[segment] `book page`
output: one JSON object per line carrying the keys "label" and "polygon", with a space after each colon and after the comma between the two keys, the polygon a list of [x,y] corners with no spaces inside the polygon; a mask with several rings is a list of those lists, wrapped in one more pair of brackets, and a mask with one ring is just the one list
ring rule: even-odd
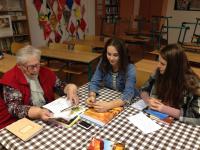
{"label": "book page", "polygon": [[69,109],[65,111],[54,113],[52,118],[61,118],[67,120],[69,120],[75,117],[84,112],[86,108],[81,106],[72,106],[74,107],[69,107]]}
{"label": "book page", "polygon": [[43,107],[49,110],[53,113],[59,113],[65,109],[71,107],[72,105],[71,101],[69,100],[65,97],[61,97],[53,101],[52,102],[45,105]]}
{"label": "book page", "polygon": [[141,99],[131,105],[133,108],[140,110],[142,110],[148,106],[144,101],[144,100]]}

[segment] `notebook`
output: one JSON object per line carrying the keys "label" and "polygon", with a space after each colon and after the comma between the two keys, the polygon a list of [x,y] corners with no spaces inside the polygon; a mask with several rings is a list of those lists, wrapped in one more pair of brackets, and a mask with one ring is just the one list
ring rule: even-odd
{"label": "notebook", "polygon": [[156,117],[160,119],[164,119],[168,117],[170,115],[163,113],[150,109],[147,109],[143,111],[145,112]]}
{"label": "notebook", "polygon": [[26,118],[22,118],[24,119],[21,119],[7,126],[6,129],[24,141],[28,141],[30,139],[34,136],[38,134],[42,131],[43,127],[40,125]]}

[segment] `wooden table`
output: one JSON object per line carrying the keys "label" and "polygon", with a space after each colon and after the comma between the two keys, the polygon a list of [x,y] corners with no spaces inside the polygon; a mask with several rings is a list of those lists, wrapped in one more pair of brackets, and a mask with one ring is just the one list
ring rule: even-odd
{"label": "wooden table", "polygon": [[80,52],[82,51],[71,50],[71,51],[66,49],[64,50],[65,49],[60,50],[56,49],[51,49],[47,47],[45,48],[40,48],[40,49],[42,52],[42,56],[63,60],[75,62],[79,62],[84,63],[88,65],[88,76],[89,82],[92,76],[92,72],[91,63],[97,59],[101,56],[101,54],[92,52]]}
{"label": "wooden table", "polygon": [[[196,63],[200,63],[200,53],[188,52],[187,51],[185,52],[187,56],[189,61],[192,62]],[[153,54],[157,56],[159,55],[159,50],[155,50],[151,52],[148,53]]]}
{"label": "wooden table", "polygon": [[183,45],[181,46],[185,49],[189,51],[193,51],[200,52],[200,44],[188,42],[188,43],[181,44]]}
{"label": "wooden table", "polygon": [[[158,62],[153,60],[143,59],[141,60],[136,63],[135,62],[136,70],[136,75],[137,87],[139,87],[143,85],[145,81],[147,81],[151,73],[152,74],[157,68],[157,64]],[[200,68],[192,67],[193,71],[200,77]]]}
{"label": "wooden table", "polygon": [[4,58],[2,59],[0,59],[0,72],[3,73],[7,72],[9,70],[16,65],[16,57],[12,55],[6,54],[4,54]]}

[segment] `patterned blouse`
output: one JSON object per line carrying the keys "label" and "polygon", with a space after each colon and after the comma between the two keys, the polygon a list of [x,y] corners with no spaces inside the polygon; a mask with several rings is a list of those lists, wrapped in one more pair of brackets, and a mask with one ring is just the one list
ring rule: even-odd
{"label": "patterned blouse", "polygon": [[[33,106],[32,101],[31,99],[30,101],[30,105],[25,105],[23,104],[22,93],[20,91],[9,86],[3,86],[3,94],[5,102],[6,103],[8,107],[8,111],[14,116],[18,118],[28,117],[28,112],[31,106]],[[62,95],[64,94],[63,91],[66,84],[59,79],[57,77],[56,80],[55,86],[54,86],[56,91],[55,91],[58,95]]]}

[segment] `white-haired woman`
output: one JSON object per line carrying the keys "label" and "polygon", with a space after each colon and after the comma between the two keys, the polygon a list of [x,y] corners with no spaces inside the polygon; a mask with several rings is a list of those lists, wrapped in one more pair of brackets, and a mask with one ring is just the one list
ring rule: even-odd
{"label": "white-haired woman", "polygon": [[40,107],[45,104],[55,99],[54,94],[55,91],[62,91],[61,94],[67,94],[68,98],[76,104],[78,103],[77,86],[73,84],[66,84],[58,79],[54,73],[48,69],[40,66],[41,51],[29,45],[19,50],[16,56],[17,60],[17,64],[13,68],[3,75],[2,79],[0,80],[0,84],[2,88],[1,94],[0,105],[0,128],[1,128],[15,121],[16,119],[26,117],[33,119],[41,119],[46,121],[50,118],[52,114],[47,110]]}

